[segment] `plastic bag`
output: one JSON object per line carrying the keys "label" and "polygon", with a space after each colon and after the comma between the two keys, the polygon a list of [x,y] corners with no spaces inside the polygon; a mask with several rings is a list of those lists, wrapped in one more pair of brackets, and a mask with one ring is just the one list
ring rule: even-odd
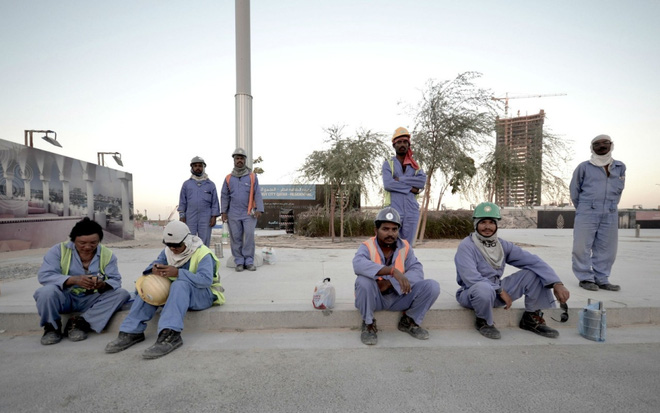
{"label": "plastic bag", "polygon": [[275,252],[272,247],[263,247],[262,252],[263,264],[269,265],[273,265],[276,261],[276,257]]}
{"label": "plastic bag", "polygon": [[588,299],[587,305],[579,313],[578,331],[581,336],[590,340],[601,342],[605,341],[606,331],[606,312],[601,301],[594,301],[593,304],[591,299]]}
{"label": "plastic bag", "polygon": [[319,309],[330,309],[334,307],[335,301],[335,290],[334,286],[330,282],[330,278],[325,278],[323,281],[316,285],[313,296],[313,304],[314,308]]}

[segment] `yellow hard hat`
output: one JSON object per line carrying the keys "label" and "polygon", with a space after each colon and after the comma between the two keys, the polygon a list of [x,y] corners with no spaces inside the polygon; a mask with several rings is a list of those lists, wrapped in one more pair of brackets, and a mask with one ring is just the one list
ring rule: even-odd
{"label": "yellow hard hat", "polygon": [[403,127],[400,127],[396,129],[392,137],[392,142],[393,142],[398,138],[404,136],[408,136],[406,137],[410,138],[410,134],[408,130],[407,129]]}
{"label": "yellow hard hat", "polygon": [[141,276],[136,283],[136,289],[140,297],[149,304],[157,306],[164,305],[168,298],[171,282],[168,278],[159,276],[154,274],[150,274],[145,276]]}

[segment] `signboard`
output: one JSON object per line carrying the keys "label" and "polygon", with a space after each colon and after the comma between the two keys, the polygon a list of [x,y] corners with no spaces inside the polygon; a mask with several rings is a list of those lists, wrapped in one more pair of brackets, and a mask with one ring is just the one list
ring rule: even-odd
{"label": "signboard", "polygon": [[316,200],[316,185],[260,185],[261,192],[263,200]]}

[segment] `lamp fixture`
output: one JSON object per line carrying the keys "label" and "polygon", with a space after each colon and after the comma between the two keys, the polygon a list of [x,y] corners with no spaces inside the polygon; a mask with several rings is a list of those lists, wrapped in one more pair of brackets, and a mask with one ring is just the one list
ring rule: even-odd
{"label": "lamp fixture", "polygon": [[105,166],[104,157],[104,155],[112,155],[112,157],[116,163],[120,166],[124,166],[121,158],[121,154],[118,152],[98,152],[97,155],[97,161],[98,165]]}
{"label": "lamp fixture", "polygon": [[[25,145],[30,147],[34,147],[33,144],[33,133],[45,133],[45,136],[42,137],[42,139],[49,143],[53,145],[61,148],[62,146],[57,140],[57,132],[50,130],[25,130]],[[54,137],[52,138],[48,136],[49,133],[53,133]]]}

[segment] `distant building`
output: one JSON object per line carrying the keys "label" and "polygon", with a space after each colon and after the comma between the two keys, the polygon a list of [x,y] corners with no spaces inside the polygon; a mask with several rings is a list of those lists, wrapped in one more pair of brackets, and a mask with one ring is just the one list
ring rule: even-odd
{"label": "distant building", "polygon": [[544,111],[542,110],[536,115],[508,118],[497,118],[496,123],[496,153],[500,153],[496,161],[496,174],[495,195],[496,203],[501,206],[536,206],[541,204],[542,180],[542,159]]}

